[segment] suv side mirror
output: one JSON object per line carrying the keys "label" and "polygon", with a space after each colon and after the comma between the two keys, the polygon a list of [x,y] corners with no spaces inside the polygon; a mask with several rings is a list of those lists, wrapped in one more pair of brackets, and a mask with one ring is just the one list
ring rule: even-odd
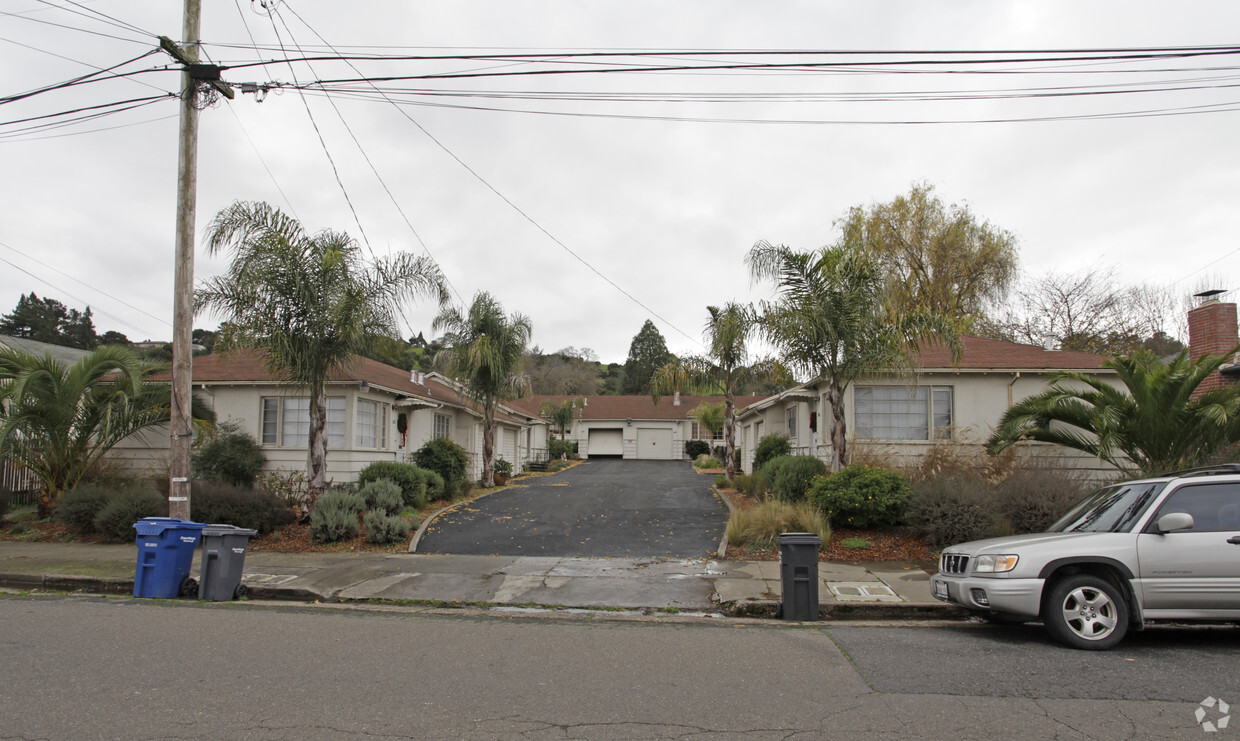
{"label": "suv side mirror", "polygon": [[1162,516],[1158,520],[1156,524],[1157,531],[1161,534],[1178,531],[1191,530],[1194,525],[1194,520],[1190,514],[1182,512],[1173,512]]}

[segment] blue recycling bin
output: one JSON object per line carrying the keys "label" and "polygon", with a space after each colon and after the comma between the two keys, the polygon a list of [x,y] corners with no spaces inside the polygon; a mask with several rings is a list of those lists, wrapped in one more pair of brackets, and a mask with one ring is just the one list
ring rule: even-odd
{"label": "blue recycling bin", "polygon": [[170,517],[148,517],[134,524],[137,535],[136,541],[138,550],[134,584],[134,596],[146,598],[174,598],[178,596],[187,596],[196,592],[196,584],[189,576],[195,551],[205,524]]}

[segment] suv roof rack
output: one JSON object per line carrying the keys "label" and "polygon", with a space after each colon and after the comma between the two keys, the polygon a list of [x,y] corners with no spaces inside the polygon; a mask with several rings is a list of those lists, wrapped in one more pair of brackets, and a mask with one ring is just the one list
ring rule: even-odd
{"label": "suv roof rack", "polygon": [[1165,473],[1159,477],[1201,476],[1231,474],[1240,474],[1240,462],[1198,467]]}

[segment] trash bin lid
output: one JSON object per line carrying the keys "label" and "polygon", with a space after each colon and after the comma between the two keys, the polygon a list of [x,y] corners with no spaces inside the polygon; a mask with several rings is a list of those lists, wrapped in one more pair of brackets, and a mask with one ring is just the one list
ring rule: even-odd
{"label": "trash bin lid", "polygon": [[159,535],[168,529],[189,530],[201,530],[206,524],[168,517],[148,517],[138,521],[133,526],[136,530],[138,535]]}
{"label": "trash bin lid", "polygon": [[821,537],[814,533],[796,532],[791,533],[783,533],[779,535],[779,545],[812,545],[819,546],[823,543]]}
{"label": "trash bin lid", "polygon": [[211,536],[242,535],[249,536],[253,536],[257,534],[257,530],[243,528],[228,524],[221,524],[213,523],[205,526],[202,533],[204,537]]}

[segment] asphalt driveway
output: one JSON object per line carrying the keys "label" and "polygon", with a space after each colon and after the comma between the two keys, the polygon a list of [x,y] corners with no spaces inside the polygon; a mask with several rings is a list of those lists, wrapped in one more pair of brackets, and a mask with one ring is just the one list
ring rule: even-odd
{"label": "asphalt driveway", "polygon": [[592,460],[557,474],[527,479],[510,488],[466,504],[434,521],[418,545],[418,552],[460,554],[565,557],[704,557],[716,552],[729,516],[726,507],[711,490],[713,477],[696,473],[687,462],[622,460]]}

